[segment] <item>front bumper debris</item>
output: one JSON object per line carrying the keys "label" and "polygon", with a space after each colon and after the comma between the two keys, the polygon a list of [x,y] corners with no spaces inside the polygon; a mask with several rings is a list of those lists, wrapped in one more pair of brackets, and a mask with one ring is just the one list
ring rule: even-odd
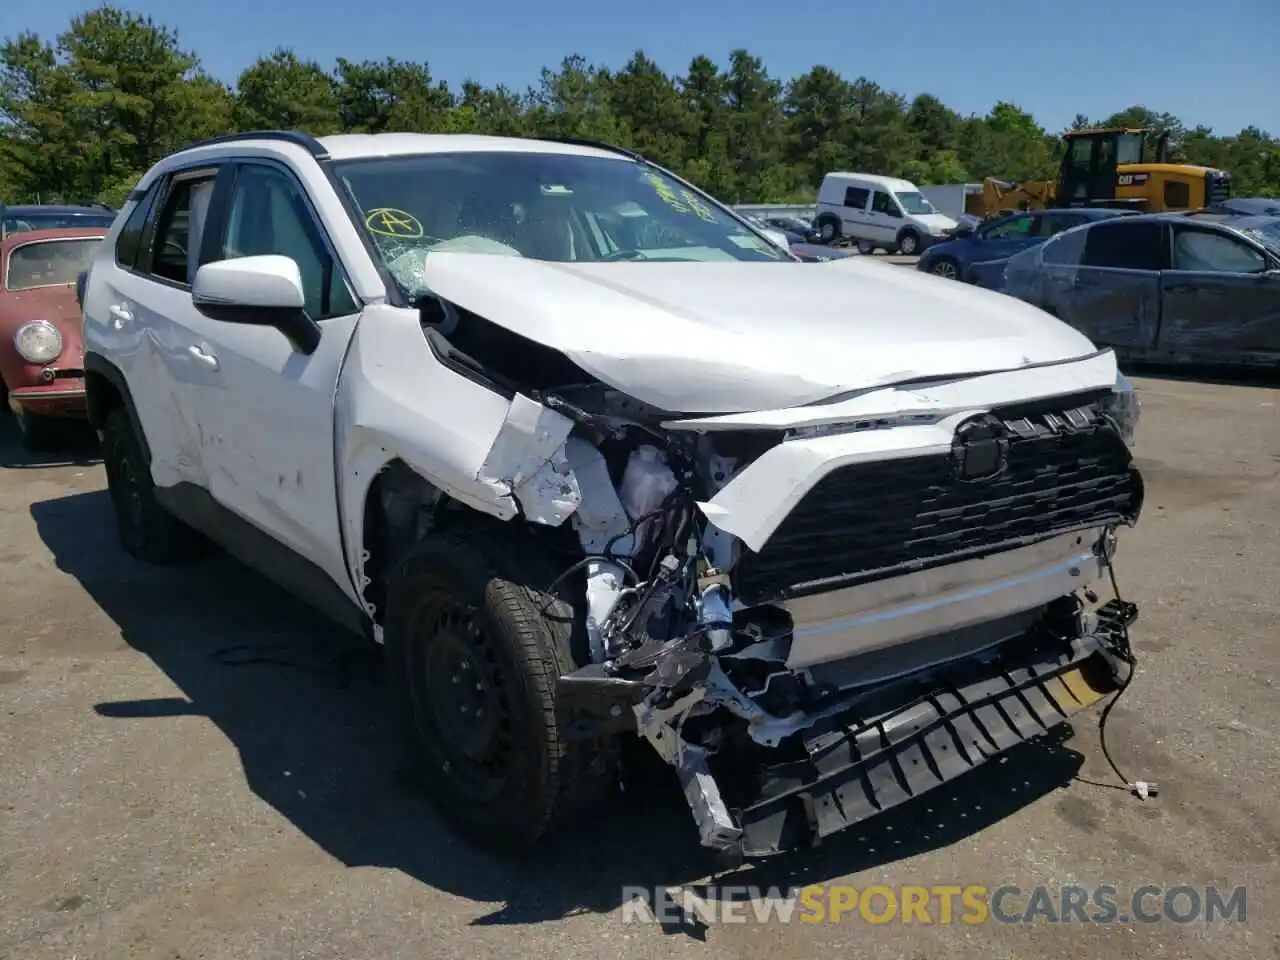
{"label": "front bumper debris", "polygon": [[[653,671],[636,679],[611,676],[603,666],[592,666],[561,678],[558,694],[565,735],[582,737],[633,732],[645,735],[677,773],[705,846],[730,855],[761,857],[806,847],[952,780],[1022,742],[1041,735],[1120,688],[1132,668],[1115,651],[1123,650],[1128,627],[1137,619],[1137,606],[1116,600],[1092,612],[1075,636],[1043,635],[1038,628],[985,653],[924,674],[874,686],[844,702],[837,711],[825,710],[785,738],[787,750],[757,749],[749,761],[686,741],[665,724],[714,696],[719,669],[708,656],[684,649],[677,658],[653,657]],[[641,702],[661,686],[668,706],[646,713]]]}
{"label": "front bumper debris", "polygon": [[[736,814],[743,831],[743,854],[762,857],[798,846],[810,845],[954,779],[1020,743],[1045,733],[1119,688],[1127,679],[1128,665],[1111,654],[1138,613],[1134,605],[1115,601],[1099,611],[1096,629],[1077,638],[1069,653],[1032,655],[1008,660],[984,671],[981,664],[966,663],[950,675],[936,677],[931,690],[869,722],[856,722],[822,732],[810,731],[805,741],[807,760],[763,769],[762,799]],[[967,682],[954,674],[969,673]]]}

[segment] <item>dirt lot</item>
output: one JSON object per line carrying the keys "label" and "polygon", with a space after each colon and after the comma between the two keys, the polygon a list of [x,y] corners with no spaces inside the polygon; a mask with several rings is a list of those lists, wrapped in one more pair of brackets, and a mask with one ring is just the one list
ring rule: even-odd
{"label": "dirt lot", "polygon": [[[0,549],[3,553],[0,664],[0,958],[236,958],[703,957],[1022,958],[1045,957],[1280,958],[1280,639],[1280,390],[1143,379],[1146,410],[1139,450],[1149,489],[1146,515],[1121,544],[1122,589],[1143,607],[1135,638],[1140,672],[1107,727],[1113,755],[1131,775],[1158,781],[1161,794],[1147,802],[1075,778],[1112,782],[1089,714],[1063,743],[1035,743],[802,859],[777,862],[723,882],[793,885],[807,883],[1115,885],[1123,894],[1145,883],[1248,886],[1246,923],[1212,925],[952,924],[871,926],[854,916],[836,925],[638,925],[620,921],[623,885],[693,885],[703,870],[687,815],[671,792],[644,793],[541,861],[514,865],[478,853],[451,838],[401,776],[384,716],[377,658],[356,654],[328,673],[322,667],[350,641],[226,559],[159,573],[131,564],[116,547],[100,466],[92,457],[33,464],[6,433],[0,452]],[[242,643],[293,664],[228,664]]]}

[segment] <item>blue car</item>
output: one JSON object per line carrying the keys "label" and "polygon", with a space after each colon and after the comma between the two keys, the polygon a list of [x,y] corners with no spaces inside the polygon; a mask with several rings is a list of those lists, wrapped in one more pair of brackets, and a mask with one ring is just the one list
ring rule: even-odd
{"label": "blue car", "polygon": [[[917,269],[941,277],[989,286],[991,277],[999,277],[1000,271],[995,265],[1024,250],[1044,242],[1062,231],[1096,220],[1125,215],[1132,215],[1133,211],[1108,208],[1074,208],[1015,212],[983,221],[976,229],[956,228],[950,239],[927,248],[918,260]],[[986,265],[975,270],[977,264]]]}

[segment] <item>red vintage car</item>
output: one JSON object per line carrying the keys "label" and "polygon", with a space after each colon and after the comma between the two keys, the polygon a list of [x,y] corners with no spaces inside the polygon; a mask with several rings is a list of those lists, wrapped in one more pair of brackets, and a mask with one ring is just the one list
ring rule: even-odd
{"label": "red vintage car", "polygon": [[53,420],[85,417],[82,323],[75,287],[78,273],[88,267],[107,230],[102,227],[34,230],[10,234],[0,241],[0,376],[9,406],[17,420],[25,443],[32,448],[43,447],[53,437]]}

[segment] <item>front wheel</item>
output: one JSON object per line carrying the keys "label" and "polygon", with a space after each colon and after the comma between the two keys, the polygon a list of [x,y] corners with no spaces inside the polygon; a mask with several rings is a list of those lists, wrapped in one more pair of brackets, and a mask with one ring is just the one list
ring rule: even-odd
{"label": "front wheel", "polygon": [[908,256],[913,256],[919,253],[920,247],[920,238],[913,230],[907,230],[900,236],[898,244],[898,251],[901,255]]}
{"label": "front wheel", "polygon": [[930,271],[935,275],[946,279],[959,280],[959,273],[958,266],[955,261],[945,257],[939,259],[932,267]]}
{"label": "front wheel", "polygon": [[556,718],[557,678],[572,669],[571,640],[576,617],[567,603],[543,592],[556,576],[535,544],[525,544],[519,531],[472,527],[432,535],[413,548],[390,578],[384,628],[392,699],[416,774],[438,811],[461,833],[483,845],[509,854],[529,851],[575,812],[598,800],[617,777],[611,753],[594,741],[567,741]]}

